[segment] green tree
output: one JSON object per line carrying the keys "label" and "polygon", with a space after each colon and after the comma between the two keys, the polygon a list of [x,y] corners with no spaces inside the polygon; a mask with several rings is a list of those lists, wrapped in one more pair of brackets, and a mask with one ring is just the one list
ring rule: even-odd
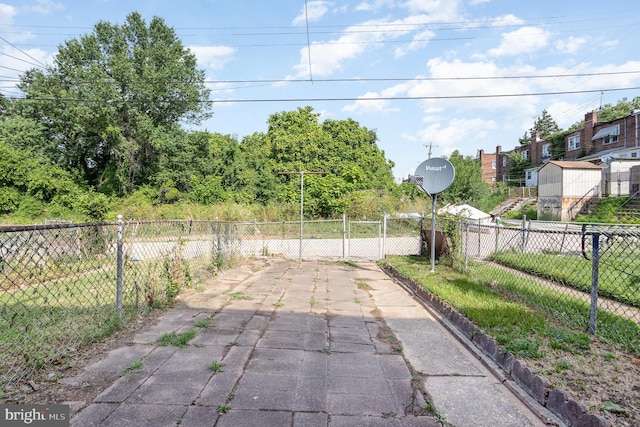
{"label": "green tree", "polygon": [[520,186],[524,185],[525,177],[525,170],[531,166],[531,159],[529,158],[523,159],[522,154],[519,152],[514,151],[509,154],[509,186]]}
{"label": "green tree", "polygon": [[172,28],[167,27],[161,18],[156,17],[147,25],[139,13],[130,13],[122,26],[100,21],[90,34],[66,42],[59,49],[53,66],[45,69],[33,69],[22,75],[20,87],[27,97],[19,106],[24,116],[33,118],[46,126],[46,139],[49,143],[48,151],[54,160],[80,176],[91,185],[104,191],[128,194],[139,186],[148,183],[157,171],[157,164],[166,143],[158,129],[169,129],[180,122],[197,123],[209,116],[207,99],[210,91],[204,86],[204,71],[196,69],[196,56],[183,46]]}
{"label": "green tree", "polygon": [[448,189],[442,192],[439,197],[442,202],[458,204],[465,203],[472,204],[489,194],[489,185],[482,180],[482,171],[480,163],[471,156],[464,156],[460,154],[458,150],[455,150],[448,159],[455,169],[455,177],[453,182]]}
{"label": "green tree", "polygon": [[598,120],[605,122],[614,120],[622,118],[628,116],[632,110],[640,109],[640,95],[639,97],[635,97],[632,101],[628,101],[626,97],[620,100],[614,105],[606,104],[599,110],[598,115]]}
{"label": "green tree", "polygon": [[531,135],[535,135],[536,131],[541,139],[545,139],[549,135],[553,134],[559,131],[560,129],[558,125],[545,108],[537,118],[533,126],[529,131]]}

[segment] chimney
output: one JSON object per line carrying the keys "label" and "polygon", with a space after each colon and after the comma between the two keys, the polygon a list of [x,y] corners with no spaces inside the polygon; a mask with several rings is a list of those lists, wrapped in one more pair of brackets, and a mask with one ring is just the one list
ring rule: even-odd
{"label": "chimney", "polygon": [[594,133],[594,127],[598,120],[598,111],[594,110],[585,115],[585,122],[583,136],[584,140],[581,141],[581,146],[589,150],[592,144],[592,140]]}

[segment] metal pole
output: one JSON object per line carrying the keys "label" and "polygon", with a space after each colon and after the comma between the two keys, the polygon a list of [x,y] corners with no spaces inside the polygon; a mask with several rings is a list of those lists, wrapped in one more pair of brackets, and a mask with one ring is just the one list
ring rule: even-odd
{"label": "metal pole", "polygon": [[351,232],[351,221],[349,221],[348,226],[348,232],[347,239],[349,243],[349,245],[347,249],[347,258],[350,258],[350,251],[351,235],[350,230]]}
{"label": "metal pole", "polygon": [[379,221],[378,222],[378,240],[379,246],[378,259],[382,259],[383,258],[382,253],[384,245],[384,243],[381,233],[382,235],[381,225]]}
{"label": "metal pole", "polygon": [[464,256],[465,262],[465,271],[467,271],[468,267],[468,257],[469,237],[469,223],[465,221],[464,225],[465,233],[465,252]]}
{"label": "metal pole", "polygon": [[592,276],[591,299],[590,309],[589,326],[588,330],[589,334],[595,335],[596,331],[597,306],[598,292],[599,268],[599,233],[594,233],[592,236]]}
{"label": "metal pole", "polygon": [[116,308],[118,316],[121,317],[122,315],[122,294],[123,272],[123,216],[118,214],[117,219],[117,269],[116,292]]}
{"label": "metal pole", "polygon": [[329,173],[327,172],[311,172],[297,171],[295,172],[278,172],[278,174],[289,175],[295,174],[299,174],[301,179],[300,186],[300,235],[299,240],[300,238],[299,247],[299,263],[302,259],[302,252],[303,230],[303,207],[304,201],[303,203],[304,195],[304,174],[317,174],[321,175]]}
{"label": "metal pole", "polygon": [[431,228],[432,226],[431,241],[431,272],[435,272],[435,244],[436,232],[435,228],[436,226],[436,200],[437,194],[432,194],[432,221]]}
{"label": "metal pole", "polygon": [[342,226],[342,258],[345,259],[346,239],[346,215],[347,214],[343,213]]}
{"label": "metal pole", "polygon": [[478,258],[481,258],[481,231],[482,231],[480,227],[481,227],[481,221],[482,220],[478,219],[477,229],[478,243],[478,251],[477,249]]}
{"label": "metal pole", "polygon": [[301,197],[300,202],[300,231],[299,254],[299,263],[301,262],[302,258],[302,253],[303,231],[303,204],[304,194],[303,196],[304,190],[304,172],[300,172],[301,183],[300,186]]}
{"label": "metal pole", "polygon": [[387,225],[387,213],[385,212],[383,216],[383,233],[382,248],[381,259],[385,258],[386,252],[386,245]]}

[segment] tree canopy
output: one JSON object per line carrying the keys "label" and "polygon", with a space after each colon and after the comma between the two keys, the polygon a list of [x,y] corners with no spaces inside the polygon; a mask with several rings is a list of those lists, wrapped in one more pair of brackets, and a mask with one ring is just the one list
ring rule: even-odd
{"label": "tree canopy", "polygon": [[22,75],[20,87],[27,97],[17,107],[22,115],[46,126],[44,131],[46,146],[43,151],[53,160],[69,171],[82,177],[88,184],[108,193],[124,195],[131,192],[138,186],[147,184],[156,171],[157,160],[167,148],[166,134],[172,132],[171,127],[181,122],[197,123],[209,116],[207,99],[209,91],[204,84],[204,72],[196,68],[196,58],[181,42],[161,18],[153,18],[148,26],[138,13],[130,13],[122,26],[100,21],[90,34],[71,40],[60,46],[53,66],[43,69],[33,69]]}

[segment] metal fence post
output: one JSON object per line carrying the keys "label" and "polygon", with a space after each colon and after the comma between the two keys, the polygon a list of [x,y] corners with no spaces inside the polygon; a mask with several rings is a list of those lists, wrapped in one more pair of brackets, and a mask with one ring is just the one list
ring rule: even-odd
{"label": "metal fence post", "polygon": [[521,244],[521,252],[525,254],[526,248],[526,215],[523,215],[522,222],[521,231],[522,229]]}
{"label": "metal fence post", "polygon": [[591,298],[589,322],[589,333],[595,336],[596,330],[597,307],[598,291],[599,269],[599,242],[600,234],[595,232],[592,236],[592,277]]}
{"label": "metal fence post", "polygon": [[385,212],[383,216],[383,237],[382,244],[381,259],[384,259],[386,254],[386,246],[387,226],[387,213]]}
{"label": "metal fence post", "polygon": [[342,259],[346,259],[345,255],[346,245],[346,214],[343,213],[342,222]]}
{"label": "metal fence post", "polygon": [[469,241],[469,223],[465,221],[464,225],[465,233],[465,244],[464,263],[465,267],[464,268],[466,272],[468,268],[468,255],[469,249],[468,251]]}
{"label": "metal fence post", "polygon": [[499,248],[499,238],[500,232],[499,219],[500,218],[496,217],[495,222],[495,230],[494,228],[495,234],[495,246],[494,253],[498,252]]}
{"label": "metal fence post", "polygon": [[116,308],[118,316],[122,317],[122,295],[123,273],[123,216],[118,214],[117,219],[117,269],[116,292]]}
{"label": "metal fence post", "polygon": [[482,233],[481,225],[481,221],[482,220],[478,219],[477,227],[478,243],[478,249],[477,254],[478,258],[481,258],[481,231]]}
{"label": "metal fence post", "polygon": [[384,240],[382,236],[382,227],[379,221],[378,222],[378,238],[379,246],[378,255],[378,259],[382,259],[383,258],[382,253],[384,246]]}

